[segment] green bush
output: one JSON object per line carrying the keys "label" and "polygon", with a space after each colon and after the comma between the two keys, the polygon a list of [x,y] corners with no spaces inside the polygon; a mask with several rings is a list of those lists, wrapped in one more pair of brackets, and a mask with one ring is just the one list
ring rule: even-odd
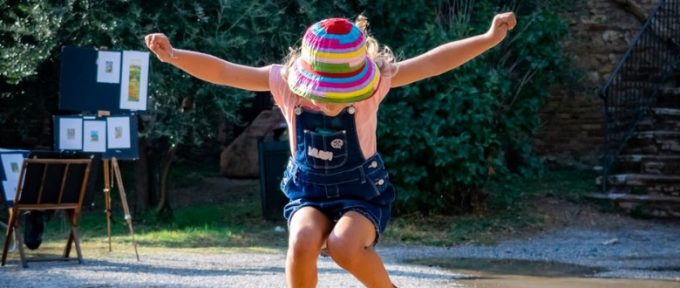
{"label": "green bush", "polygon": [[[532,136],[540,126],[539,110],[549,96],[551,86],[565,76],[567,64],[560,48],[560,41],[567,33],[567,24],[552,8],[523,1],[518,13],[518,26],[502,44],[452,72],[392,91],[380,113],[379,148],[384,154],[398,189],[398,208],[402,211],[414,211],[444,213],[464,213],[480,208],[486,195],[482,189],[490,177],[527,176],[541,169],[540,160],[531,153]],[[394,38],[408,39],[393,47],[407,56],[415,55],[447,41],[485,32],[498,8],[489,1],[440,1],[438,6],[430,4],[407,6],[390,1],[389,11],[410,11],[396,15],[386,13],[385,25],[378,25],[382,38],[392,39],[387,35],[400,35]],[[429,18],[436,21],[421,21]]]}

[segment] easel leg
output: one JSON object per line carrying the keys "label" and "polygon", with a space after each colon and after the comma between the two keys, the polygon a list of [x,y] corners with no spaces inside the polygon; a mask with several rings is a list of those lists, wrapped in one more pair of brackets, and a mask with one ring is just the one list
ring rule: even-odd
{"label": "easel leg", "polygon": [[4,244],[2,258],[2,266],[6,265],[6,259],[10,242],[13,235],[15,236],[15,244],[18,248],[20,254],[20,258],[21,264],[23,268],[28,268],[27,262],[23,248],[23,244],[24,245],[20,230],[18,228],[19,224],[18,220],[19,216],[19,211],[16,209],[10,209],[8,225],[5,242]]}
{"label": "easel leg", "polygon": [[136,256],[138,261],[140,261],[139,256],[137,249],[137,244],[135,239],[134,230],[132,224],[131,216],[122,180],[122,178],[117,160],[114,156],[112,159],[113,168],[116,180],[120,194],[121,200],[125,215],[125,219],[127,223],[132,240]]}
{"label": "easel leg", "polygon": [[20,256],[20,260],[23,268],[27,268],[28,267],[25,253],[24,248],[24,243],[22,234],[20,228],[19,230],[20,222],[20,216],[18,211],[15,212],[17,212],[14,218],[14,231]]}
{"label": "easel leg", "polygon": [[66,244],[65,249],[64,247],[63,258],[65,258],[66,259],[70,257],[70,253],[73,241],[73,236],[70,232],[69,235],[69,237]]}
{"label": "easel leg", "polygon": [[104,192],[105,200],[104,198],[105,205],[105,209],[107,225],[107,236],[109,247],[109,252],[113,251],[112,250],[111,237],[111,204],[110,191],[111,187],[110,170],[109,172],[110,165],[109,160],[103,160],[104,185]]}
{"label": "easel leg", "polygon": [[[71,227],[67,243],[64,249],[63,258],[67,259],[70,257],[70,253],[73,243],[75,242],[78,247],[79,243],[76,240],[76,238],[72,231],[72,227],[77,223],[76,220],[78,218],[74,218],[76,214],[74,210],[69,210],[64,212],[66,212],[69,223],[70,227]],[[81,257],[79,256],[79,263]],[[79,251],[77,251],[79,255],[80,255]]]}
{"label": "easel leg", "polygon": [[68,245],[69,251],[71,246],[71,242],[75,244],[76,251],[79,264],[82,264],[82,252],[80,246],[80,240],[79,242],[77,227],[78,229],[78,220],[79,214],[74,210],[69,210],[68,213],[70,224],[70,231]]}
{"label": "easel leg", "polygon": [[14,234],[15,217],[16,211],[15,213],[14,209],[10,209],[9,212],[9,218],[8,223],[5,240],[3,250],[1,265],[4,266],[6,262],[6,259],[8,251],[12,236],[14,236],[15,232]]}

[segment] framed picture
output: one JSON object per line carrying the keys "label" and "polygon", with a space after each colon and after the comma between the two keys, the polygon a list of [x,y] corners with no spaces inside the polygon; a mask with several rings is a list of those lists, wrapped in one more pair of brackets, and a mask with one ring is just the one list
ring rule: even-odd
{"label": "framed picture", "polygon": [[120,83],[121,52],[114,51],[98,51],[97,60],[97,83]]}
{"label": "framed picture", "polygon": [[102,120],[83,120],[83,152],[106,152],[107,137],[106,130],[106,121]]}
{"label": "framed picture", "polygon": [[131,132],[130,117],[106,117],[107,124],[108,142],[108,149],[127,149],[131,148]]}
{"label": "framed picture", "polygon": [[122,69],[120,93],[120,109],[139,110],[146,110],[149,62],[149,52],[127,51],[123,51]]}
{"label": "framed picture", "polygon": [[58,132],[57,146],[57,150],[83,150],[83,119],[79,117],[58,117],[56,121],[56,129]]}
{"label": "framed picture", "polygon": [[6,179],[2,181],[2,189],[4,192],[4,196],[5,200],[10,202],[14,200],[16,194],[16,190],[19,182],[20,174],[22,166],[23,166],[24,154],[18,153],[2,153],[0,156],[0,162],[2,162],[2,166],[4,173],[4,179]]}
{"label": "framed picture", "polygon": [[23,166],[24,155],[20,153],[4,153],[0,155],[0,160],[3,166],[3,170],[5,174],[5,179],[19,179],[21,167]]}

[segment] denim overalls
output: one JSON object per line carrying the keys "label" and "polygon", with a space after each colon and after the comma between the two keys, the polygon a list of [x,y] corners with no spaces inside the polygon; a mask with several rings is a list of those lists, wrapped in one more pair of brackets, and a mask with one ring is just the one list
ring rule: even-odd
{"label": "denim overalls", "polygon": [[295,110],[297,151],[295,157],[291,157],[281,183],[281,189],[291,201],[284,207],[284,217],[289,221],[294,212],[305,206],[311,206],[320,210],[335,223],[345,212],[354,211],[361,213],[374,223],[378,235],[383,232],[390,217],[391,206],[395,196],[395,191],[389,180],[387,171],[379,154],[364,159],[357,134],[355,122],[355,106],[346,107],[339,115],[331,117],[319,112],[306,110],[298,106]]}

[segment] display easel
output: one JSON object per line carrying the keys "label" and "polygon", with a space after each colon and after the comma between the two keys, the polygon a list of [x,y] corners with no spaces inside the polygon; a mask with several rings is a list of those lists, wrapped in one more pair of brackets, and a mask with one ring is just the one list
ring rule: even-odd
{"label": "display easel", "polygon": [[[145,51],[129,51],[109,50],[103,47],[99,49],[66,46],[62,48],[61,60],[59,110],[80,111],[84,117],[73,117],[84,123],[67,128],[71,134],[62,134],[60,121],[55,121],[55,144],[55,150],[70,150],[102,153],[104,180],[105,212],[107,220],[107,237],[110,251],[112,251],[111,234],[111,188],[117,183],[123,208],[138,262],[139,256],[132,221],[117,159],[125,160],[137,158],[137,122],[133,115],[138,111],[146,111],[149,64],[149,53]],[[93,135],[98,140],[98,132],[106,135],[108,128],[100,129],[102,123],[97,123],[97,128],[87,137],[84,133],[86,122],[101,122],[102,120],[85,119],[86,113],[91,115],[96,112],[97,117],[109,116],[105,125],[109,125],[108,119],[131,117],[130,126],[120,131],[128,131],[129,142],[127,147],[119,143],[111,147],[108,141],[103,149],[98,145],[85,148],[85,143],[100,142],[96,140],[84,141]],[[66,144],[62,145],[61,139],[71,139]],[[105,142],[109,140],[109,136],[102,136]],[[78,144],[79,137],[83,137],[83,142]],[[131,83],[137,83],[132,91]],[[112,112],[115,116],[111,117]]]}
{"label": "display easel", "polygon": [[[103,190],[105,198],[104,200],[105,204],[105,210],[107,225],[107,238],[109,246],[109,252],[112,252],[111,231],[111,220],[112,216],[111,197],[111,189],[113,186],[111,180],[111,176],[115,177],[116,182],[120,196],[124,212],[124,218],[127,224],[132,240],[137,260],[140,261],[139,254],[138,255],[137,245],[132,224],[132,220],[123,183],[118,162],[115,156],[110,159],[104,159],[102,160],[104,179],[104,188]],[[99,111],[98,116],[108,116],[110,112],[106,111]],[[111,173],[113,170],[113,176]]]}
{"label": "display easel", "polygon": [[110,169],[113,169],[113,176],[115,177],[121,199],[121,203],[125,214],[124,219],[126,220],[132,240],[137,260],[140,261],[133,226],[130,212],[119,166],[116,158],[113,156],[111,160],[103,159],[104,183],[105,205],[106,209],[107,227],[107,236],[109,247],[109,252],[112,252],[111,235],[111,200],[110,193],[112,186],[111,184]]}

